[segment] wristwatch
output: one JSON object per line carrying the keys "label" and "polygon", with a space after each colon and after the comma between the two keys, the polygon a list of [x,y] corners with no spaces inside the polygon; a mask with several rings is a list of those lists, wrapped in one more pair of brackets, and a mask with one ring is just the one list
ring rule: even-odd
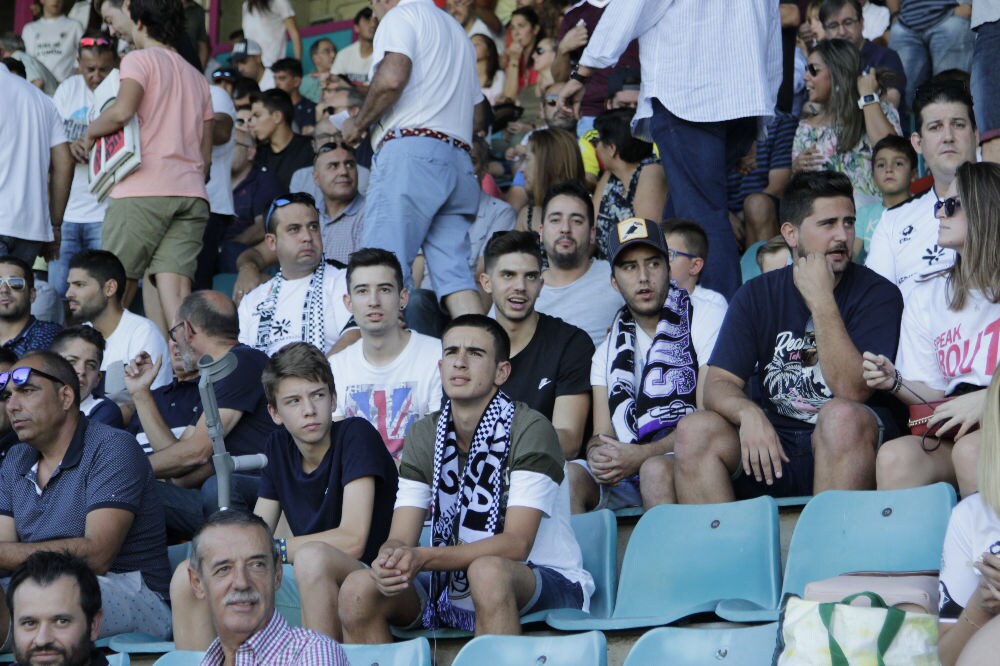
{"label": "wristwatch", "polygon": [[588,75],[584,75],[579,71],[580,65],[575,65],[570,73],[569,78],[577,81],[582,84],[586,84],[589,80],[590,76]]}
{"label": "wristwatch", "polygon": [[862,96],[858,101],[858,105],[859,109],[864,109],[864,107],[869,105],[878,103],[880,99],[879,95],[875,93],[870,93]]}

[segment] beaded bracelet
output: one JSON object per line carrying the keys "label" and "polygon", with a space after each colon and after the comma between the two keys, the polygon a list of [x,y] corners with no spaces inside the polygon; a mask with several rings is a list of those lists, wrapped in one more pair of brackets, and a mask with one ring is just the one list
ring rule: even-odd
{"label": "beaded bracelet", "polygon": [[902,387],[903,381],[901,374],[898,369],[895,369],[895,375],[894,382],[893,386],[890,391],[893,395],[894,394],[898,393]]}
{"label": "beaded bracelet", "polygon": [[281,561],[283,564],[287,564],[288,560],[287,543],[285,538],[276,538],[275,542],[278,547],[278,549]]}

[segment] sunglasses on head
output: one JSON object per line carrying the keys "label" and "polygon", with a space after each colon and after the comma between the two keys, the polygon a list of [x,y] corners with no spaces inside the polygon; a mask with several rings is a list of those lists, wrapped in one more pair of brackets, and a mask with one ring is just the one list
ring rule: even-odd
{"label": "sunglasses on head", "polygon": [[314,208],[317,206],[315,200],[310,194],[299,192],[286,194],[275,199],[272,203],[266,216],[264,225],[265,233],[274,233],[271,226],[271,221],[275,211],[288,205],[293,204],[301,204],[308,205]]}
{"label": "sunglasses on head", "polygon": [[84,47],[110,47],[111,43],[109,39],[97,37],[85,37],[80,39],[79,46]]}
{"label": "sunglasses on head", "polygon": [[6,277],[0,277],[0,285],[6,285],[13,291],[20,291],[26,288],[27,283],[25,277],[15,276],[10,276]]}
{"label": "sunglasses on head", "polygon": [[353,150],[347,143],[339,141],[330,141],[323,144],[316,152],[317,156],[334,150],[341,149],[353,153]]}
{"label": "sunglasses on head", "polygon": [[956,197],[951,197],[946,199],[936,201],[934,205],[934,212],[936,216],[943,207],[945,213],[945,217],[952,217],[961,206],[960,200]]}
{"label": "sunglasses on head", "polygon": [[0,373],[0,394],[7,394],[8,384],[12,382],[14,386],[20,387],[26,384],[32,375],[37,375],[64,386],[66,384],[61,379],[37,369],[29,367],[21,367],[10,371]]}

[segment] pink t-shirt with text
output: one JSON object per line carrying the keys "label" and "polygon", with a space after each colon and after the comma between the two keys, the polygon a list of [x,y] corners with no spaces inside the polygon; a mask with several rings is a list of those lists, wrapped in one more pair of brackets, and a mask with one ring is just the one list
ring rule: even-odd
{"label": "pink t-shirt with text", "polygon": [[204,122],[213,118],[210,90],[204,77],[174,51],[155,47],[129,52],[120,63],[120,79],[132,79],[142,86],[144,94],[137,110],[140,132],[141,166],[121,182],[115,185],[110,196],[116,198],[155,196],[180,196],[207,199],[201,144],[204,132]]}

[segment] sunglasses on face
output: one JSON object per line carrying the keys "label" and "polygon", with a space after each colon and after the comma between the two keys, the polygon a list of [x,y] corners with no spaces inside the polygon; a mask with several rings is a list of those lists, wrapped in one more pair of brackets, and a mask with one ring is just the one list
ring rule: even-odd
{"label": "sunglasses on face", "polygon": [[273,201],[266,216],[264,225],[265,233],[273,233],[271,225],[271,221],[275,211],[288,205],[293,204],[301,204],[308,205],[314,208],[316,207],[315,199],[310,194],[299,192],[287,194],[277,198]]}
{"label": "sunglasses on face", "polygon": [[535,56],[536,55],[543,55],[548,52],[545,48],[541,47],[536,47],[534,51]]}
{"label": "sunglasses on face", "polygon": [[947,199],[935,201],[934,208],[935,216],[937,216],[941,209],[944,208],[945,217],[951,218],[961,206],[960,200],[956,197],[951,197]]}
{"label": "sunglasses on face", "polygon": [[814,64],[811,63],[807,65],[806,70],[809,74],[809,75],[813,77],[818,76],[823,70],[818,67]]}
{"label": "sunglasses on face", "polygon": [[61,379],[37,369],[29,367],[21,367],[12,371],[0,373],[0,393],[6,396],[9,382],[18,387],[24,386],[32,375],[37,375],[45,378],[60,385],[66,385]]}
{"label": "sunglasses on face", "polygon": [[27,285],[25,277],[13,276],[7,277],[0,277],[0,286],[5,285],[13,291],[22,291]]}

